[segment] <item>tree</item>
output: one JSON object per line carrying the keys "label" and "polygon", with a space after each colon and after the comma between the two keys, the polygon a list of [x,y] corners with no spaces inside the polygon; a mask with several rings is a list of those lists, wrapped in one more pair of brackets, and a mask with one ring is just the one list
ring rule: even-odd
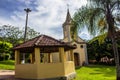
{"label": "tree", "polygon": [[[24,29],[20,29],[19,27],[15,27],[10,25],[2,25],[4,26],[0,26],[0,39],[1,41],[5,41],[9,42],[13,44],[14,47],[15,45],[23,42],[24,34]],[[31,27],[28,27],[27,34],[26,39],[27,37],[27,40],[35,37],[39,35],[41,33],[34,31],[36,30],[29,28]]]}
{"label": "tree", "polygon": [[39,35],[40,35],[40,33],[35,31],[36,30],[29,28],[31,27],[27,27],[26,38],[26,40],[32,39],[33,38]]}
{"label": "tree", "polygon": [[6,60],[6,56],[7,58],[7,60],[10,56],[14,55],[12,53],[12,50],[11,50],[13,46],[11,43],[3,41],[0,41],[0,60]]}
{"label": "tree", "polygon": [[99,34],[106,32],[107,32],[107,38],[109,38],[112,42],[113,49],[114,53],[115,62],[116,64],[117,80],[120,80],[120,69],[119,56],[117,46],[116,39],[115,41],[116,26],[117,28],[119,24],[117,23],[119,23],[118,19],[119,21],[118,17],[119,19],[119,14],[115,14],[117,13],[118,10],[119,12],[120,7],[120,5],[119,7],[120,1],[118,0],[86,0],[89,2],[85,5],[87,6],[84,6],[78,10],[75,14],[74,19],[75,25],[77,25],[77,26],[73,28],[78,29],[78,27],[81,29],[86,26],[89,32],[94,35]]}
{"label": "tree", "polygon": [[13,45],[17,45],[15,44],[19,43],[19,41],[23,38],[22,31],[18,28],[20,27],[16,27],[9,25],[2,25],[4,26],[0,26],[1,28],[0,35],[2,39],[2,41],[6,41],[12,43]]}
{"label": "tree", "polygon": [[[102,41],[101,43],[102,38],[105,37],[106,34],[102,34],[104,35],[100,35],[96,37],[95,37],[92,39],[88,41],[87,46],[88,57],[90,60],[97,59],[99,61],[98,57],[101,58],[105,57],[106,56],[109,58],[114,58],[114,54],[113,56],[112,52],[113,54],[111,46],[112,45],[111,42],[106,41]],[[118,45],[120,45],[119,43]],[[113,64],[113,63],[112,62],[112,64]],[[110,65],[111,65],[111,64],[110,63]]]}

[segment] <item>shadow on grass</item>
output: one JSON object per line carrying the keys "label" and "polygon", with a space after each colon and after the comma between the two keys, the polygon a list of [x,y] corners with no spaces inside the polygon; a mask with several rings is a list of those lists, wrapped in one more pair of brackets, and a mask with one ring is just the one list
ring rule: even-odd
{"label": "shadow on grass", "polygon": [[78,66],[74,68],[77,70],[79,69],[82,68]]}
{"label": "shadow on grass", "polygon": [[101,74],[105,77],[115,76],[116,72],[115,66],[111,66],[99,65],[94,65],[90,66],[85,66],[88,68],[95,68],[93,70],[95,71],[91,73],[88,74],[92,75],[96,75]]}

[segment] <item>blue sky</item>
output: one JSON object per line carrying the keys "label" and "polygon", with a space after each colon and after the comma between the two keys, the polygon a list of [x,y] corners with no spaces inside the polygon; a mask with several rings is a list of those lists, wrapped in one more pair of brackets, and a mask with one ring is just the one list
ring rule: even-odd
{"label": "blue sky", "polygon": [[[45,34],[53,37],[57,39],[62,39],[63,37],[62,25],[64,22],[66,17],[67,9],[67,4],[69,4],[69,8],[70,10],[71,16],[73,16],[75,11],[81,7],[81,6],[86,4],[86,0],[0,0],[0,25],[7,25],[7,24],[18,27],[23,28],[24,28],[25,24],[25,18],[26,14],[24,10],[25,8],[29,8],[33,11],[29,13],[29,15],[28,26],[41,33],[41,34]],[[84,31],[79,33],[79,36],[84,39],[86,39],[91,38],[85,29]]]}

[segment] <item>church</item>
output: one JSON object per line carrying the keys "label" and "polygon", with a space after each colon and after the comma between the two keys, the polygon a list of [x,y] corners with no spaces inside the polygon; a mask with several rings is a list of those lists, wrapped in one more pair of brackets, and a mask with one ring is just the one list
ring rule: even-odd
{"label": "church", "polygon": [[[87,46],[85,41],[78,36],[78,34],[76,34],[74,35],[75,39],[74,41],[71,37],[71,31],[70,33],[71,29],[71,28],[73,24],[72,23],[72,19],[68,8],[67,11],[66,19],[62,26],[63,30],[63,39],[61,41],[65,42],[69,44],[71,44],[77,47],[76,48],[76,49],[73,50],[74,54],[74,60],[75,66],[81,66],[89,64],[88,63],[87,50]],[[58,60],[58,55],[55,55],[54,53],[53,58],[53,62],[56,61],[54,62],[58,61],[57,58]],[[66,58],[69,62],[70,58],[69,52],[70,53],[69,51],[65,53],[68,54],[66,56]]]}

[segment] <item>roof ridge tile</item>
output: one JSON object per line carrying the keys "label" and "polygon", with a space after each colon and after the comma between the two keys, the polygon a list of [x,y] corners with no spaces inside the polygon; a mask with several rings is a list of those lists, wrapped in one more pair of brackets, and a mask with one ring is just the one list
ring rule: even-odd
{"label": "roof ridge tile", "polygon": [[38,44],[43,37],[45,35],[42,35],[39,37],[38,38],[34,45],[38,45]]}

